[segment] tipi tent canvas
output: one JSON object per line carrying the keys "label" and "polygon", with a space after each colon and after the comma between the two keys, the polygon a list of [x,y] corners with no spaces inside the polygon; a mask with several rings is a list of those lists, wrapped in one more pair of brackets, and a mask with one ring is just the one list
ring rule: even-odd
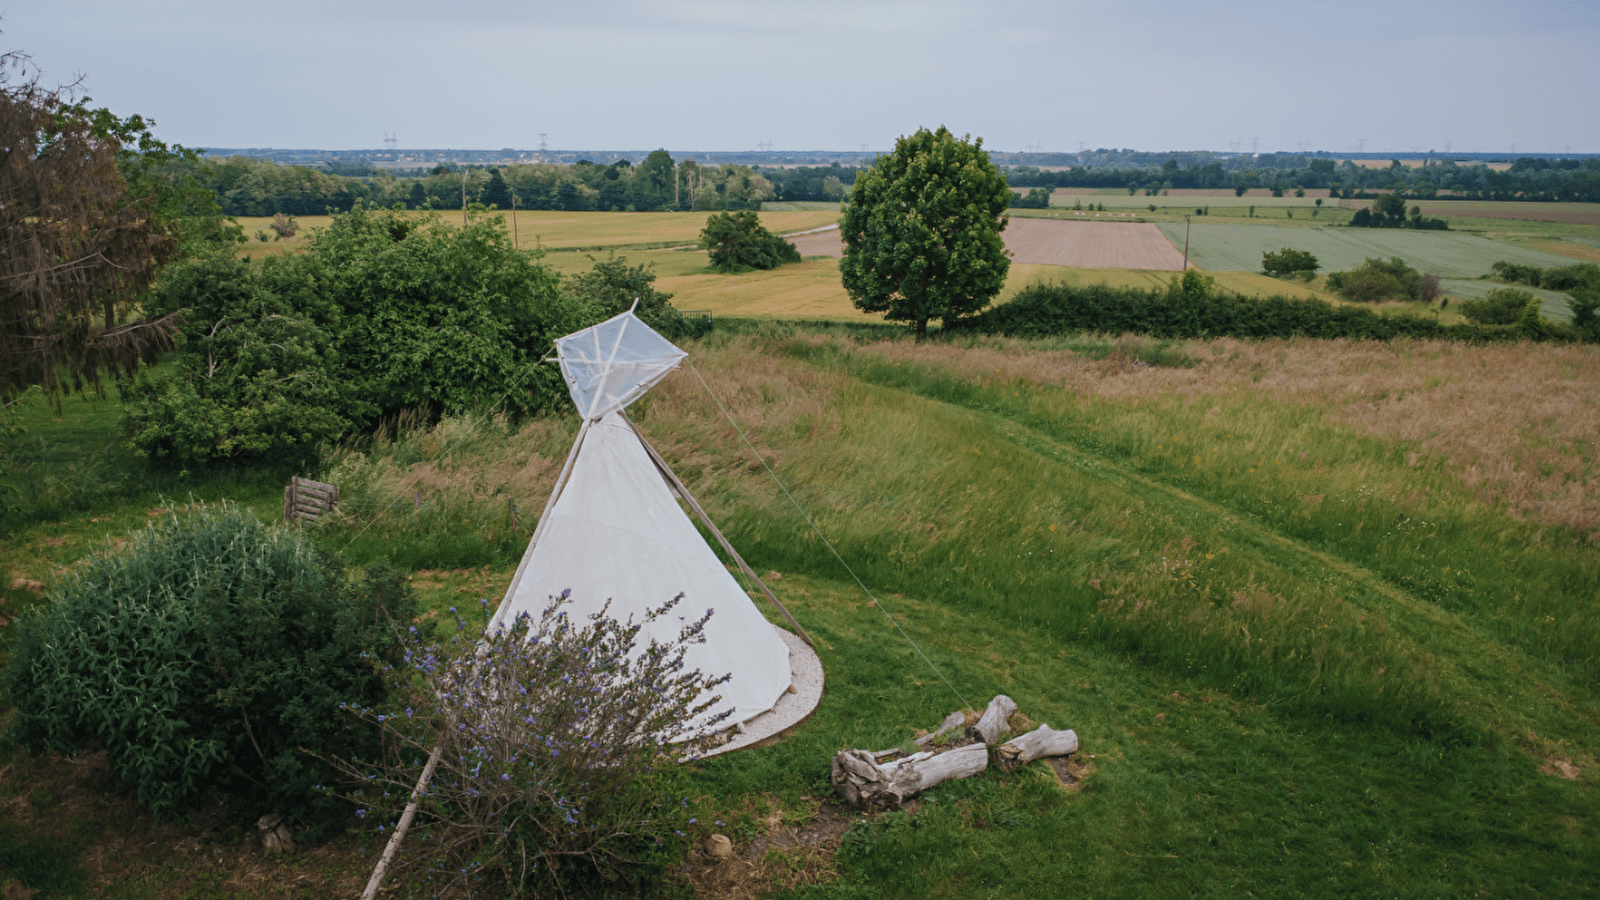
{"label": "tipi tent canvas", "polygon": [[[790,647],[761,613],[695,528],[676,496],[688,494],[621,411],[677,366],[686,354],[629,312],[557,341],[558,360],[584,422],[536,532],[493,621],[501,624],[524,612],[537,615],[553,597],[570,588],[572,616],[587,616],[609,603],[608,616],[642,622],[645,611],[683,593],[676,614],[695,619],[712,609],[705,642],[691,646],[685,664],[712,675],[732,675],[717,691],[722,701],[714,711],[730,710],[728,724],[743,723],[771,709],[791,686]],[[674,639],[681,624],[675,615],[648,624],[640,633],[640,641]]]}

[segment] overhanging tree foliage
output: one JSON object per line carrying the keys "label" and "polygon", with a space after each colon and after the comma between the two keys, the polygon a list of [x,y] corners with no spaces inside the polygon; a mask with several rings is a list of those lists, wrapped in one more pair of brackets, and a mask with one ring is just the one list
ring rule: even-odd
{"label": "overhanging tree foliage", "polygon": [[894,152],[883,157],[857,179],[840,222],[844,247],[840,266],[844,286],[856,307],[868,312],[882,312],[891,320],[915,323],[919,339],[925,336],[929,319],[953,320],[982,310],[1002,287],[1010,263],[999,232],[1005,228],[1012,191],[982,149],[982,140],[956,139],[944,126],[933,132],[924,129],[897,141]]}
{"label": "overhanging tree foliage", "polygon": [[181,253],[189,237],[224,238],[214,201],[208,206],[186,176],[174,177],[172,164],[195,154],[159,143],[148,131],[153,123],[136,115],[123,120],[103,109],[89,109],[87,97],[75,99],[73,87],[44,88],[25,53],[0,54],[0,396],[8,396],[38,383],[51,393],[97,383],[102,370],[127,366],[171,347],[177,321],[172,315],[138,316],[133,303],[164,263]]}

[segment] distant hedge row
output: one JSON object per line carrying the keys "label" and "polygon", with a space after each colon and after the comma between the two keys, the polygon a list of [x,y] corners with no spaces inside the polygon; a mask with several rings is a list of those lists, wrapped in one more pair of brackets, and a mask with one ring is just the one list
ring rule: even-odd
{"label": "distant hedge row", "polygon": [[1523,325],[1502,326],[1471,323],[1444,325],[1434,319],[1411,315],[1383,315],[1357,306],[1336,306],[1314,299],[1217,295],[1211,288],[1210,279],[1191,271],[1166,291],[1113,288],[1101,285],[1080,287],[1057,284],[1036,284],[1023,289],[1014,299],[948,327],[1015,336],[1048,336],[1081,331],[1143,334],[1166,338],[1235,337],[1243,338],[1304,337],[1390,340],[1398,337],[1435,338],[1480,342],[1532,339],[1576,340],[1577,332],[1562,323],[1540,322],[1539,334],[1529,334]]}

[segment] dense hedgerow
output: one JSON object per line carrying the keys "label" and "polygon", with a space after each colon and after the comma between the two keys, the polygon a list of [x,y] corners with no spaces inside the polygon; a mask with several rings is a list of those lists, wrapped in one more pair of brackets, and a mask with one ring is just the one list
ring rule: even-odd
{"label": "dense hedgerow", "polygon": [[[578,623],[565,614],[566,592],[536,617],[525,614],[485,634],[458,617],[455,637],[441,644],[410,643],[403,663],[384,669],[397,701],[390,707],[352,705],[351,711],[383,733],[386,752],[377,758],[335,761],[363,790],[352,797],[384,839],[397,821],[434,747],[442,748],[395,875],[436,896],[473,896],[490,889],[493,896],[564,896],[649,887],[684,855],[695,819],[682,768],[675,761],[728,715],[707,712],[717,701],[714,690],[729,679],[683,668],[687,645],[702,642],[711,611],[683,626],[676,640],[636,646],[641,623],[611,619],[605,609]],[[667,615],[683,600],[681,595],[646,613],[646,621]]]}
{"label": "dense hedgerow", "polygon": [[275,810],[304,826],[342,805],[313,789],[327,778],[326,766],[304,752],[356,753],[376,743],[368,732],[339,712],[341,702],[379,702],[385,687],[374,663],[398,658],[399,642],[389,619],[408,619],[415,613],[416,599],[401,574],[373,566],[351,578],[337,559],[317,549],[298,528],[266,525],[250,513],[227,503],[171,515],[132,538],[127,549],[100,551],[55,588],[53,604],[24,620],[4,684],[16,711],[10,736],[34,751],[69,752],[99,744],[108,751],[114,776],[153,815],[172,820],[214,790],[247,792],[263,813]]}
{"label": "dense hedgerow", "polygon": [[1216,293],[1207,277],[1190,270],[1166,292],[1107,287],[1036,284],[1023,289],[1014,298],[952,327],[1015,336],[1045,336],[1084,331],[1143,334],[1167,338],[1231,337],[1246,338],[1304,337],[1390,340],[1401,337],[1489,341],[1535,338],[1570,339],[1577,335],[1561,323],[1539,322],[1535,334],[1519,325],[1443,324],[1432,318],[1404,315],[1386,316],[1365,308],[1333,305],[1313,299],[1243,297]]}

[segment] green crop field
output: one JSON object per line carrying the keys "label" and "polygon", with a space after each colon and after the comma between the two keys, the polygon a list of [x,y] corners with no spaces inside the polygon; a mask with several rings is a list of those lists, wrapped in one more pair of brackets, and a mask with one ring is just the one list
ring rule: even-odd
{"label": "green crop field", "polygon": [[[1541,315],[1548,319],[1566,322],[1571,321],[1570,297],[1567,293],[1528,287],[1524,285],[1511,285],[1516,289],[1535,295],[1541,300]],[[1440,286],[1445,296],[1466,299],[1482,299],[1491,291],[1509,287],[1503,283],[1472,279],[1441,279]]]}
{"label": "green crop field", "polygon": [[[1259,271],[1263,253],[1287,247],[1310,252],[1318,258],[1323,272],[1348,270],[1369,258],[1400,257],[1417,270],[1455,278],[1472,278],[1489,273],[1492,263],[1502,260],[1545,267],[1569,264],[1566,258],[1474,235],[1449,232],[1429,232],[1400,229],[1314,228],[1282,228],[1270,225],[1206,224],[1192,224],[1190,234],[1190,260],[1204,269],[1218,271]],[[1183,223],[1164,223],[1159,227],[1180,247],[1184,239]]]}
{"label": "green crop field", "polygon": [[[1097,193],[1088,197],[1096,204],[1104,204],[1108,209],[1147,209],[1148,205],[1155,204],[1158,208],[1188,209],[1192,212],[1197,207],[1209,207],[1215,210],[1256,207],[1261,211],[1290,209],[1303,210],[1318,208],[1315,197],[1299,198],[1287,195],[1283,197],[1234,196],[1231,192],[1224,196],[1193,196],[1165,195],[1148,196],[1141,192],[1131,196],[1124,190],[1107,194]],[[1084,197],[1080,195],[1053,194],[1051,208],[1070,208]],[[1332,209],[1337,201],[1330,201],[1323,197],[1323,209]]]}
{"label": "green crop field", "polygon": [[[1594,897],[1600,886],[1593,853],[1600,824],[1600,609],[1600,510],[1593,502],[1600,350],[1591,346],[1289,341],[985,340],[910,342],[770,323],[728,324],[686,347],[696,371],[673,374],[632,409],[640,426],[816,640],[828,681],[820,709],[780,742],[695,764],[700,836],[724,832],[741,854],[738,872],[701,882],[699,896],[866,897]],[[316,540],[359,564],[384,555],[404,569],[433,610],[500,595],[577,426],[569,416],[510,423],[469,415],[373,442],[327,449],[315,476],[370,473],[347,484],[346,515],[314,527]],[[37,758],[0,746],[0,801],[26,813],[0,822],[0,840],[49,852],[0,854],[0,884],[18,870],[66,898],[272,897],[297,880],[345,897],[360,889],[380,837],[351,835],[277,859],[259,854],[254,814],[159,824],[126,807],[88,760]],[[68,398],[61,411],[35,404],[15,463],[1,589],[6,617],[46,604],[47,583],[91,550],[116,543],[172,503],[230,497],[272,517],[287,473],[247,470],[151,473],[118,442],[116,402]],[[893,748],[963,705],[980,707],[998,692],[1013,697],[1031,722],[1076,730],[1082,743],[1069,784],[1043,763],[942,785],[906,807],[865,814],[829,807],[828,760],[838,748]],[[702,377],[873,595],[865,595],[734,435]],[[452,511],[451,542],[417,508]],[[205,857],[171,851],[205,828]],[[508,497],[528,515],[506,542]]]}

